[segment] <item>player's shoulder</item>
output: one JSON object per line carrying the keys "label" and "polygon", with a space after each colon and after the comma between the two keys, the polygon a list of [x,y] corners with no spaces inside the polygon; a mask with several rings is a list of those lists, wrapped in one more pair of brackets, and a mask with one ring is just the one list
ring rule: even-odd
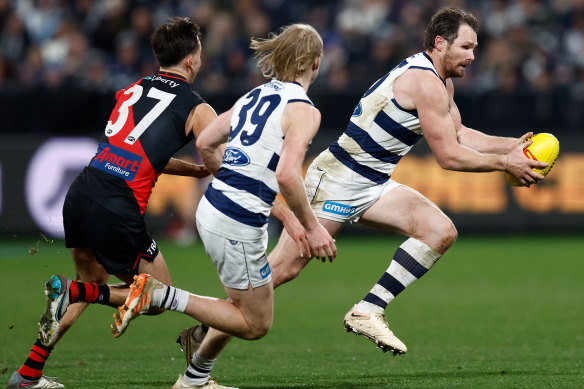
{"label": "player's shoulder", "polygon": [[187,84],[184,85],[185,90],[185,94],[192,98],[193,98],[200,104],[205,102],[204,98],[194,89]]}
{"label": "player's shoulder", "polygon": [[447,82],[444,81],[433,72],[424,69],[414,68],[410,68],[395,81],[400,84],[401,84],[413,92],[426,93],[434,93],[439,95],[445,92],[447,88]]}
{"label": "player's shoulder", "polygon": [[321,113],[312,103],[308,101],[300,100],[294,101],[290,100],[286,106],[284,113],[288,115],[295,120],[301,121],[306,120],[320,122],[321,118]]}
{"label": "player's shoulder", "polygon": [[262,88],[269,93],[275,93],[280,95],[286,103],[300,102],[304,102],[313,105],[312,101],[308,97],[303,87],[297,82],[283,82],[275,79],[262,85],[261,88]]}
{"label": "player's shoulder", "polygon": [[202,102],[201,104],[196,105],[193,109],[194,114],[198,117],[206,116],[208,117],[210,116],[215,117],[217,116],[216,112],[212,106],[206,102]]}

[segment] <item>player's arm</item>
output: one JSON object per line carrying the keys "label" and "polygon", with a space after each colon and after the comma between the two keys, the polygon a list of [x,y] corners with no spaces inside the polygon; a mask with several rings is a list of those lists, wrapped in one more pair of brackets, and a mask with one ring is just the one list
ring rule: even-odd
{"label": "player's arm", "polygon": [[[202,103],[194,107],[191,111],[185,125],[185,134],[188,135],[192,132],[196,139],[202,130],[214,120],[217,116],[213,108],[208,103]],[[203,166],[175,158],[171,158],[162,173],[168,174],[186,176],[190,176],[198,178],[202,178],[207,176],[211,173]]]}
{"label": "player's arm", "polygon": [[450,100],[448,92],[440,80],[428,71],[414,70],[417,74],[409,79],[409,96],[417,110],[422,128],[426,139],[439,165],[443,168],[449,170],[474,172],[505,171],[521,180],[524,185],[534,183],[544,178],[531,169],[544,167],[548,164],[526,158],[523,153],[523,148],[527,147],[530,143],[519,144],[507,154],[482,153],[458,142],[455,123],[450,113]]}
{"label": "player's arm", "polygon": [[457,106],[453,98],[454,93],[451,80],[448,80],[450,104],[449,108],[450,114],[454,122],[458,141],[462,145],[482,153],[488,153],[505,155],[509,153],[525,140],[534,134],[530,132],[525,134],[520,138],[492,136],[465,126],[462,123],[461,116]]}
{"label": "player's arm", "polygon": [[166,166],[163,171],[164,174],[167,174],[183,176],[188,176],[198,178],[202,178],[208,176],[210,173],[205,166],[182,160],[182,159],[171,158]]}
{"label": "player's arm", "polygon": [[276,170],[276,176],[280,190],[290,208],[307,231],[307,236],[311,251],[311,255],[323,259],[327,257],[331,260],[336,257],[336,247],[332,238],[328,232],[318,221],[308,203],[304,188],[302,173],[302,166],[305,156],[306,149],[320,126],[320,112],[311,105],[301,102],[287,104],[282,119],[282,127],[285,137],[280,158]]}
{"label": "player's arm", "polygon": [[214,175],[216,175],[221,165],[225,149],[224,145],[227,141],[230,131],[230,123],[234,108],[233,106],[229,111],[222,113],[209,123],[199,134],[196,142],[196,146],[207,169]]}
{"label": "player's arm", "polygon": [[272,210],[271,211],[271,215],[281,221],[288,234],[295,242],[301,257],[310,256],[310,246],[307,239],[306,231],[298,219],[290,209],[277,197],[274,201]]}

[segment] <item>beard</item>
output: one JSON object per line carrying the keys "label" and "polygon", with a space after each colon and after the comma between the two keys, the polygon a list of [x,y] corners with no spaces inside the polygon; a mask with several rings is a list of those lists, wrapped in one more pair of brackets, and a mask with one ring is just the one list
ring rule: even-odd
{"label": "beard", "polygon": [[466,72],[466,68],[470,65],[470,61],[456,62],[450,60],[449,56],[446,56],[443,64],[443,68],[445,72],[446,78],[459,78],[464,77]]}
{"label": "beard", "polygon": [[450,75],[448,76],[454,78],[459,78],[464,77],[464,76],[466,72],[466,67],[461,65],[459,65],[449,70]]}

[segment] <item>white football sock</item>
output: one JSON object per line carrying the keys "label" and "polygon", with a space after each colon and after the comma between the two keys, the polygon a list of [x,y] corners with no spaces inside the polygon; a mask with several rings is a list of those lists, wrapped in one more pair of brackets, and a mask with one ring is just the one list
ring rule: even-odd
{"label": "white football sock", "polygon": [[189,292],[176,288],[172,286],[165,286],[165,288],[159,289],[155,289],[153,293],[152,301],[153,305],[162,308],[169,310],[174,310],[180,312],[184,312],[188,303],[190,294]]}
{"label": "white football sock", "polygon": [[357,310],[362,313],[367,314],[378,312],[383,312],[388,304],[392,300],[408,286],[421,277],[437,262],[441,255],[436,252],[424,243],[414,238],[410,238],[403,243],[397,250],[389,267],[380,279],[365,297],[357,306]]}
{"label": "white football sock", "polygon": [[216,359],[207,359],[200,356],[196,351],[190,364],[188,367],[183,378],[184,383],[188,385],[192,385],[201,386],[207,383],[212,369]]}

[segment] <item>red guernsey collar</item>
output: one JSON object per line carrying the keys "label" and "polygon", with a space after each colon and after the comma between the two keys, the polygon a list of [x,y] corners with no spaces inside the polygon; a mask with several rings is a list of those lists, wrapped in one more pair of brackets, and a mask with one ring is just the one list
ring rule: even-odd
{"label": "red guernsey collar", "polygon": [[164,72],[160,71],[162,72],[158,72],[159,77],[160,76],[182,80],[182,81],[187,82],[187,79],[181,75],[169,72]]}

